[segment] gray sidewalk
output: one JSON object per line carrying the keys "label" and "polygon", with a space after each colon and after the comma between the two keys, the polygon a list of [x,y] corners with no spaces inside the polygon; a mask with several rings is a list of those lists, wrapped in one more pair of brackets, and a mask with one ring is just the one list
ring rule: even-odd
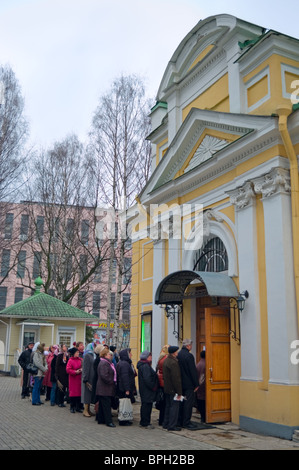
{"label": "gray sidewalk", "polygon": [[[184,451],[188,454],[193,451],[210,450],[222,450],[226,449],[237,450],[299,450],[299,443],[281,439],[258,435],[242,431],[236,426],[230,423],[216,426],[210,429],[195,431],[184,430],[173,432],[168,432],[159,427],[157,422],[158,412],[154,410],[152,416],[152,423],[156,428],[151,430],[139,428],[139,403],[134,404],[134,424],[129,427],[118,427],[116,414],[114,418],[116,428],[109,428],[103,425],[98,425],[94,418],[86,418],[80,413],[70,414],[69,405],[65,408],[51,407],[49,401],[39,407],[32,407],[30,399],[21,399],[20,379],[0,375],[0,450],[79,450],[132,451],[137,450],[160,451]],[[194,421],[198,418],[195,413]]]}

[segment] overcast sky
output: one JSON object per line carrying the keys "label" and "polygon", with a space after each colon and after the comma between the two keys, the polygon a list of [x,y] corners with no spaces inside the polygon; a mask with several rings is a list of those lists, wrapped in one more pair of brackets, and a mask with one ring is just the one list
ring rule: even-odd
{"label": "overcast sky", "polygon": [[10,64],[19,80],[26,103],[26,114],[31,124],[31,141],[39,146],[47,146],[73,132],[85,140],[99,96],[107,91],[113,79],[122,74],[135,73],[144,77],[149,95],[154,98],[168,62],[180,42],[199,20],[215,14],[228,13],[250,22],[299,38],[298,15],[299,11],[298,0],[291,0],[287,2],[263,0],[252,0],[245,2],[238,0],[214,1],[186,0],[0,0],[0,64]]}

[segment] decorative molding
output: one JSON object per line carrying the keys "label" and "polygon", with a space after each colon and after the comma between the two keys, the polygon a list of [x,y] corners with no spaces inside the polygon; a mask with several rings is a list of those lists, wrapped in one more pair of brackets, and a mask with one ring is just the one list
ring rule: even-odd
{"label": "decorative molding", "polygon": [[204,162],[209,159],[218,151],[224,148],[229,142],[226,140],[222,140],[210,135],[206,135],[193,156],[188,165],[183,172],[185,173],[189,171]]}
{"label": "decorative molding", "polygon": [[235,206],[237,210],[239,210],[248,207],[253,204],[253,203],[255,199],[255,195],[253,187],[253,184],[249,181],[242,186],[231,191],[228,191],[227,194],[229,194],[231,203]]}
{"label": "decorative molding", "polygon": [[262,194],[263,198],[267,198],[273,195],[282,193],[289,194],[291,190],[289,170],[279,167],[273,169],[267,174],[252,180],[254,186],[254,190],[256,194]]}

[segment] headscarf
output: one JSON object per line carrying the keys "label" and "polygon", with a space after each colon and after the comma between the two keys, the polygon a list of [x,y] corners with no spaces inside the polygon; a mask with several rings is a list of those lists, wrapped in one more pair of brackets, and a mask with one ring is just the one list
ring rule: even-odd
{"label": "headscarf", "polygon": [[40,344],[40,342],[36,342],[34,345],[33,349],[32,350],[34,353],[37,349],[37,348]]}
{"label": "headscarf", "polygon": [[90,343],[86,346],[83,357],[87,354],[92,354],[94,358],[95,356],[94,347],[94,343]]}

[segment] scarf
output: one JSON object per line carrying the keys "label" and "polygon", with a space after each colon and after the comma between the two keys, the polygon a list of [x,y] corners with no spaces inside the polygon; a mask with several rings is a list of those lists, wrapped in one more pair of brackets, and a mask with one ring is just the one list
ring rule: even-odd
{"label": "scarf", "polygon": [[115,367],[113,363],[107,359],[105,358],[101,358],[101,360],[103,360],[109,363],[109,364],[113,371],[114,375],[114,382],[117,383],[117,375]]}

